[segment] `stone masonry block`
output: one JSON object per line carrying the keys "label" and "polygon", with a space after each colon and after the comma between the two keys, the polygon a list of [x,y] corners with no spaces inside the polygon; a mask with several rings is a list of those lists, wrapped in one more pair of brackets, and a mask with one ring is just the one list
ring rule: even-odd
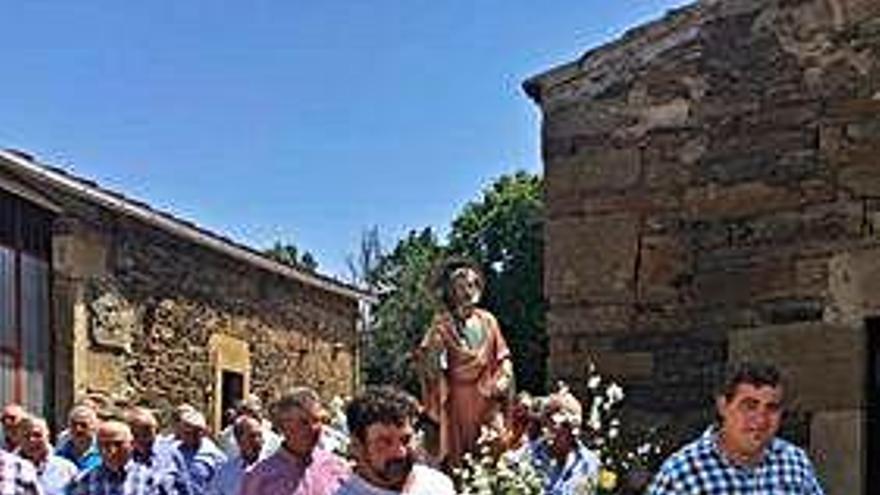
{"label": "stone masonry block", "polygon": [[548,160],[546,168],[548,185],[552,191],[559,193],[574,192],[620,190],[633,186],[638,179],[640,159],[639,149],[629,148],[598,147],[598,148],[583,150],[569,158]]}
{"label": "stone masonry block", "polygon": [[864,413],[858,409],[835,411],[821,411],[814,414],[811,421],[809,454],[825,487],[835,487],[835,491],[830,493],[853,494],[863,493],[864,466],[862,460],[867,441],[863,434]]}
{"label": "stone masonry block", "polygon": [[625,353],[609,351],[597,352],[595,358],[598,371],[603,375],[612,377],[617,380],[628,381],[632,380],[637,381],[650,379],[654,372],[654,357],[653,353],[647,352],[629,352]]}
{"label": "stone masonry block", "polygon": [[724,187],[712,185],[689,189],[685,196],[685,209],[690,215],[701,218],[746,216],[753,215],[796,207],[800,202],[800,194],[796,189],[782,186],[771,186],[762,182],[750,182]]}
{"label": "stone masonry block", "polygon": [[862,327],[836,326],[824,323],[797,323],[788,325],[768,326],[734,331],[729,334],[729,357],[731,361],[754,359],[778,364],[785,374],[788,394],[794,408],[806,411],[836,410],[858,408],[863,405],[865,354],[865,336]]}
{"label": "stone masonry block", "polygon": [[641,254],[638,279],[639,300],[643,303],[649,301],[653,303],[677,299],[685,279],[691,278],[690,257],[685,244],[678,238],[674,236],[652,236],[643,238],[641,246]]}
{"label": "stone masonry block", "polygon": [[633,308],[627,304],[601,304],[595,305],[581,304],[573,305],[555,305],[548,311],[547,318],[548,335],[553,339],[560,338],[564,342],[573,336],[584,336],[613,333],[623,333],[628,331],[634,314]]}
{"label": "stone masonry block", "polygon": [[573,217],[548,220],[546,228],[547,244],[545,250],[545,285],[550,303],[581,301],[619,303],[633,299],[633,274],[637,245],[638,220],[634,215],[609,215],[600,217]]}
{"label": "stone masonry block", "polygon": [[841,253],[833,257],[829,262],[829,291],[830,305],[828,319],[845,324],[860,325],[866,316],[880,314],[880,248],[870,248],[861,250]]}

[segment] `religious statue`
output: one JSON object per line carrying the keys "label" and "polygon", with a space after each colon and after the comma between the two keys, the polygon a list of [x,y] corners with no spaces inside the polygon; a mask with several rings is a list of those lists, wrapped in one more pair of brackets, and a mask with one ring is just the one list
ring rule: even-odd
{"label": "religious statue", "polygon": [[446,261],[439,271],[436,282],[443,307],[434,317],[431,325],[414,354],[422,380],[422,401],[425,412],[439,427],[439,448],[435,459],[449,466],[458,466],[463,454],[474,449],[483,426],[496,426],[502,419],[503,404],[513,395],[513,369],[510,352],[495,317],[489,312],[477,307],[484,285],[481,273],[473,264],[460,259]]}

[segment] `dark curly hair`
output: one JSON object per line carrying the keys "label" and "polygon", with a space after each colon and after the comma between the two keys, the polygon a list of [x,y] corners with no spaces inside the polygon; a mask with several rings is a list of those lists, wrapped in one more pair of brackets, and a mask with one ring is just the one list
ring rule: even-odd
{"label": "dark curly hair", "polygon": [[349,432],[360,440],[365,441],[367,427],[378,423],[401,426],[408,421],[414,423],[418,415],[418,405],[414,398],[401,390],[388,386],[376,386],[367,388],[351,400],[345,408],[346,419]]}
{"label": "dark curly hair", "polygon": [[748,384],[757,387],[767,386],[772,387],[784,386],[782,375],[778,368],[772,364],[759,362],[747,361],[732,364],[728,367],[725,379],[718,389],[717,396],[723,396],[728,400],[732,400],[739,384]]}

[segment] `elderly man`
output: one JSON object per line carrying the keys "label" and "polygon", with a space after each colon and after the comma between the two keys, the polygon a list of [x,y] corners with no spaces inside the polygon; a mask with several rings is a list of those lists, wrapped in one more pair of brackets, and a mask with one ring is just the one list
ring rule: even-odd
{"label": "elderly man", "polygon": [[163,485],[168,488],[167,495],[196,495],[192,488],[186,463],[179,451],[167,441],[157,443],[158,421],[151,410],[141,407],[135,407],[128,410],[126,414],[126,421],[129,426],[133,436],[133,458],[136,462],[144,464],[153,470],[162,481]]}
{"label": "elderly man", "polygon": [[19,457],[4,450],[0,449],[0,495],[44,495],[39,484],[36,471],[31,463]]}
{"label": "elderly man", "polygon": [[232,427],[237,447],[238,455],[229,459],[221,466],[209,487],[208,495],[238,495],[245,471],[265,456],[264,430],[259,419],[249,415],[241,415],[233,422]]}
{"label": "elderly man", "polygon": [[262,403],[258,396],[251,394],[237,404],[234,417],[227,427],[222,430],[218,437],[218,445],[225,454],[231,459],[239,456],[239,448],[234,431],[234,424],[236,419],[243,416],[249,416],[258,420],[262,427],[262,435],[264,443],[264,450],[270,452],[274,452],[280,445],[282,441],[281,437],[272,430],[271,422],[266,419],[264,413]]}
{"label": "elderly man", "polygon": [[664,462],[648,490],[651,495],[698,493],[706,495],[735,494],[792,494],[819,495],[823,493],[810,461],[803,450],[777,437],[783,411],[784,390],[780,373],[775,367],[757,363],[742,363],[731,370],[716,399],[717,424],[710,426],[700,437],[677,452]]}
{"label": "elderly man", "polygon": [[68,495],[155,495],[159,482],[154,473],[148,466],[132,460],[133,436],[127,424],[112,419],[101,424],[97,432],[97,441],[102,457],[102,463],[79,476],[71,485]]}
{"label": "elderly man", "polygon": [[20,449],[21,456],[31,461],[37,471],[39,482],[45,495],[64,495],[70,482],[76,477],[79,471],[75,464],[68,460],[53,453],[50,441],[50,433],[47,423],[43,418],[28,416],[21,420],[22,443]]}
{"label": "elderly man", "polygon": [[413,425],[418,413],[415,400],[402,392],[388,387],[378,387],[368,389],[353,399],[346,409],[347,426],[352,435],[351,447],[356,459],[354,474],[341,486],[335,495],[389,495],[403,493],[415,495],[455,495],[453,482],[444,474],[427,466],[415,463],[414,429]]}
{"label": "elderly man", "polygon": [[550,396],[544,408],[544,418],[545,436],[543,440],[536,442],[532,448],[532,459],[535,467],[545,475],[545,495],[572,495],[578,493],[585,493],[586,488],[595,485],[598,479],[600,464],[598,456],[584,445],[579,438],[583,417],[581,403],[563,386],[560,390]]}
{"label": "elderly man", "polygon": [[185,461],[194,492],[198,494],[204,494],[221,464],[226,461],[226,457],[207,436],[207,423],[203,414],[193,409],[187,411],[183,411],[178,422],[176,447]]}
{"label": "elderly man", "polygon": [[101,463],[101,456],[95,440],[95,433],[98,422],[96,411],[91,407],[84,405],[79,405],[72,408],[68,416],[68,434],[66,440],[56,449],[56,454],[69,460],[75,464],[80,471],[85,471],[96,466]]}
{"label": "elderly man", "polygon": [[241,495],[327,495],[333,493],[348,474],[349,470],[344,460],[334,454],[316,447],[319,441],[324,423],[328,415],[315,391],[309,388],[302,387],[295,389],[281,397],[274,406],[274,422],[284,438],[281,448],[269,457],[259,462],[245,474]]}
{"label": "elderly man", "polygon": [[3,428],[3,449],[9,452],[16,452],[21,441],[20,422],[27,414],[24,408],[20,405],[16,403],[10,403],[5,406],[0,414],[0,422]]}

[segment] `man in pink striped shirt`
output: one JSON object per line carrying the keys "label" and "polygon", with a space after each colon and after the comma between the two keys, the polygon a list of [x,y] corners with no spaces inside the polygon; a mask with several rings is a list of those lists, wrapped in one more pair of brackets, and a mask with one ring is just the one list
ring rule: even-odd
{"label": "man in pink striped shirt", "polygon": [[332,495],[349,473],[349,467],[345,460],[332,453],[316,448],[327,414],[316,392],[310,388],[300,387],[279,398],[274,407],[274,421],[284,439],[280,448],[272,455],[253,466],[245,475],[240,495]]}

